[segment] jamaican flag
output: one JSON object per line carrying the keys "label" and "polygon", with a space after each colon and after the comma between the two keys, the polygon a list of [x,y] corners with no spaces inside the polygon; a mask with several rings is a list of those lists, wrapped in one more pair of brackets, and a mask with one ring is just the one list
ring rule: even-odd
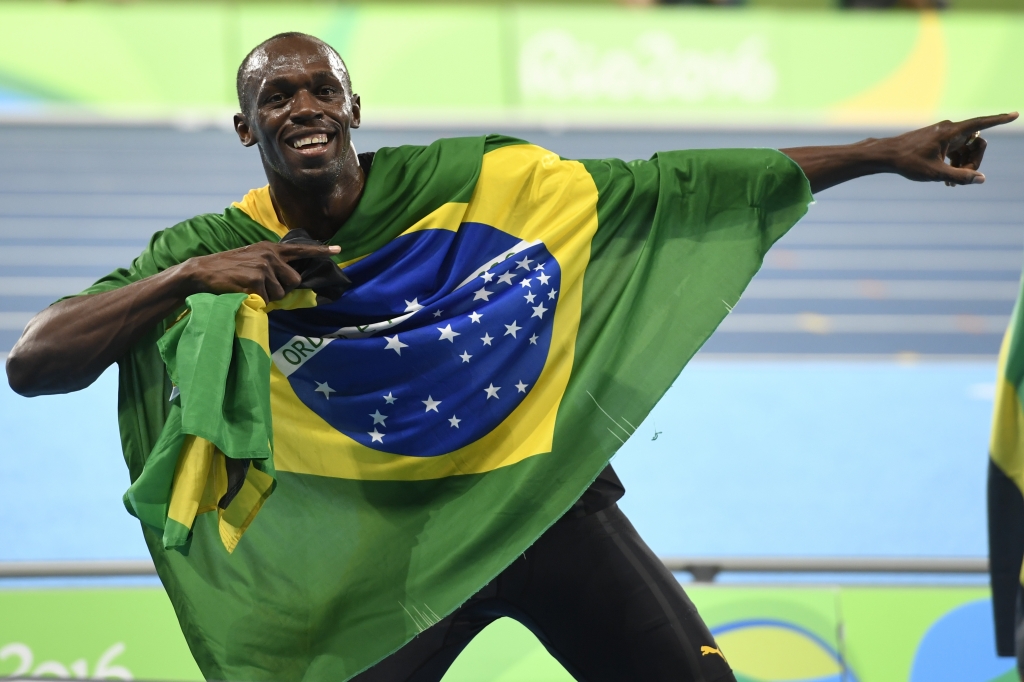
{"label": "jamaican flag", "polygon": [[[192,652],[207,678],[234,680],[344,680],[370,666],[446,615],[505,568],[571,506],[640,423],[736,302],[772,244],[803,216],[811,199],[806,179],[794,161],[773,149],[664,152],[647,161],[572,161],[518,140],[491,136],[443,140],[429,146],[382,149],[375,155],[360,204],[332,240],[352,287],[334,303],[274,310],[238,294],[215,315],[204,301],[159,325],[121,361],[119,415],[124,451],[133,482],[146,477],[161,437],[173,431],[183,444],[178,462],[163,464],[164,493],[147,501],[144,535]],[[255,190],[220,215],[202,215],[157,234],[130,268],[112,273],[85,293],[114,289],[196,256],[281,238],[288,229],[277,221],[267,188]],[[182,431],[184,372],[193,394],[204,381],[220,387],[225,418],[260,414],[261,401],[239,392],[267,390],[271,443],[252,437],[253,464],[235,480],[250,483],[223,507],[234,454],[185,440],[203,434]],[[203,334],[214,334],[229,367],[185,372],[182,346],[200,348]],[[193,490],[185,510],[167,508],[175,484]],[[265,319],[265,349],[248,329],[240,315]]]}
{"label": "jamaican flag", "polygon": [[997,653],[1002,656],[1014,656],[1018,603],[1021,597],[1024,566],[1024,464],[1024,413],[1020,397],[1024,391],[1024,320],[1021,309],[1024,292],[1022,287],[1001,346],[997,373],[995,402],[989,452],[988,493],[988,518],[990,573],[995,622]]}

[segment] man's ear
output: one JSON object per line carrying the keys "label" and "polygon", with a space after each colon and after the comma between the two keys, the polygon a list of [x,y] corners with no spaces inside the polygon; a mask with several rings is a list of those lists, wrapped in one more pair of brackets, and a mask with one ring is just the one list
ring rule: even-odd
{"label": "man's ear", "polygon": [[238,112],[233,118],[235,131],[243,145],[247,147],[253,146],[257,141],[244,115]]}
{"label": "man's ear", "polygon": [[352,93],[352,113],[351,128],[359,128],[361,121],[361,102],[359,94]]}

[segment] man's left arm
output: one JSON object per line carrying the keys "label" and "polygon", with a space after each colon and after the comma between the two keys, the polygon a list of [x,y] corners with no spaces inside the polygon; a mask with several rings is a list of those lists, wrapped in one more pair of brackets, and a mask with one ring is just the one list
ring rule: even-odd
{"label": "man's left arm", "polygon": [[1014,121],[1018,116],[1017,112],[976,118],[958,122],[946,121],[890,138],[870,138],[857,143],[846,145],[789,148],[780,150],[796,162],[804,172],[814,194],[838,184],[863,176],[881,173],[894,173],[915,181],[943,181],[949,186],[984,183],[985,177],[979,169],[987,144],[980,136],[980,131]]}

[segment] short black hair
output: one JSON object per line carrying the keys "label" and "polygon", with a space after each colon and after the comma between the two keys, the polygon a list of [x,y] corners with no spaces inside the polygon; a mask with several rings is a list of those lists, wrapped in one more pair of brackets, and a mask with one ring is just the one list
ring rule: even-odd
{"label": "short black hair", "polygon": [[241,62],[236,74],[236,89],[239,105],[243,114],[248,115],[250,105],[245,88],[247,76],[252,62],[257,55],[263,52],[267,45],[277,40],[289,38],[302,38],[318,44],[324,47],[337,57],[341,65],[342,82],[350,96],[352,92],[351,82],[347,67],[339,53],[332,46],[315,36],[299,32],[292,31],[277,34],[261,42],[250,51]]}

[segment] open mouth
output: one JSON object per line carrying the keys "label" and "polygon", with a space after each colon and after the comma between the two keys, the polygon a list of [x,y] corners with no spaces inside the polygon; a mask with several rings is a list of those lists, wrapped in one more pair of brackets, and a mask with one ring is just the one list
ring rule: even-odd
{"label": "open mouth", "polygon": [[320,152],[325,150],[330,142],[333,136],[327,133],[317,133],[298,137],[288,141],[287,144],[296,150],[302,153],[307,154]]}

